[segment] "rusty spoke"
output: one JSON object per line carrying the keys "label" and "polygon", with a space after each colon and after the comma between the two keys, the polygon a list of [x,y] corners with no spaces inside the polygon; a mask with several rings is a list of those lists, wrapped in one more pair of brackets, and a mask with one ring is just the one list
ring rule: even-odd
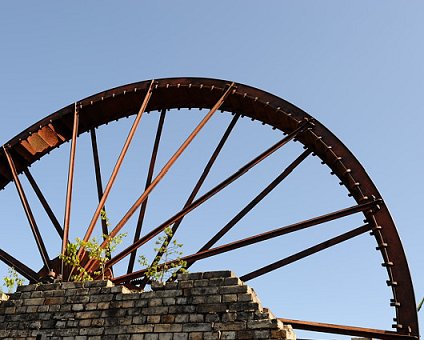
{"label": "rusty spoke", "polygon": [[[223,135],[221,139],[205,167],[200,177],[191,193],[184,206],[183,209],[186,208],[192,204],[196,196],[200,190],[218,156],[229,136],[235,125],[240,117],[240,114],[235,114],[229,125]],[[185,215],[184,215],[175,222],[172,227],[172,235],[168,235],[166,240],[164,242],[170,243],[174,234],[178,229],[183,220]],[[159,262],[163,254],[160,249],[152,262],[152,265]],[[163,243],[161,249],[164,245]]]}
{"label": "rusty spoke", "polygon": [[[183,257],[182,260],[188,263],[193,263],[199,260],[203,259],[237,249],[280,236],[314,226],[360,212],[367,211],[376,207],[382,200],[377,200],[366,203],[357,205],[324,215],[276,229],[260,234],[255,235],[244,239],[213,248]],[[118,277],[113,282],[120,283],[125,282],[142,277],[147,269],[144,269],[139,271]],[[158,267],[176,262],[177,260],[173,261],[170,261],[164,264],[160,264]],[[113,263],[114,258],[110,259]]]}
{"label": "rusty spoke", "polygon": [[57,232],[61,238],[62,240],[63,238],[63,230],[58,220],[52,210],[50,206],[44,196],[35,180],[30,172],[28,168],[24,168],[24,173],[26,176],[35,193],[46,212]]}
{"label": "rusty spoke", "polygon": [[358,327],[342,325],[331,324],[307,321],[297,320],[282,318],[277,318],[285,324],[290,325],[295,329],[305,330],[333,334],[337,334],[354,336],[358,336],[366,338],[378,339],[387,340],[411,340],[415,339],[418,340],[418,337],[416,336],[401,334],[392,331]]}
{"label": "rusty spoke", "polygon": [[16,271],[27,279],[32,283],[35,283],[39,281],[38,274],[30,268],[0,248],[0,260],[10,267],[15,269]]}
{"label": "rusty spoke", "polygon": [[[77,106],[77,103],[75,103],[74,112],[73,129],[69,160],[68,176],[66,197],[65,212],[63,228],[63,232],[62,247],[61,254],[64,255],[68,241],[71,212],[72,194],[73,182],[75,162],[76,146],[78,133],[79,119],[79,114]],[[63,273],[63,262],[61,271],[63,275]]]}
{"label": "rusty spoke", "polygon": [[22,204],[27,218],[41,257],[44,264],[46,268],[50,268],[50,260],[45,246],[39,230],[34,217],[28,201],[20,181],[18,175],[15,165],[11,156],[3,145],[3,150],[5,154],[11,170],[15,185],[19,195]]}
{"label": "rusty spoke", "polygon": [[365,225],[338,236],[325,241],[309,248],[266,266],[242,276],[240,279],[245,282],[287,265],[309,256],[316,253],[350,239],[360,235],[371,230],[372,226],[369,224],[365,224]]}
{"label": "rusty spoke", "polygon": [[[91,141],[93,156],[94,167],[95,171],[96,183],[99,203],[100,202],[103,196],[103,189],[100,164],[98,149],[97,140],[95,129],[91,129],[90,131]],[[107,222],[105,219],[101,219],[103,238],[106,239],[108,232]],[[107,211],[104,205],[102,208],[103,211]]]}
{"label": "rusty spoke", "polygon": [[131,143],[136,131],[142,116],[146,108],[151,97],[153,88],[154,80],[152,80],[144,98],[144,99],[136,117],[131,128],[123,147],[112,172],[103,194],[85,234],[84,241],[88,241],[94,229],[96,223],[100,215],[101,211],[105,204],[107,198],[112,188],[119,171],[128,149]]}
{"label": "rusty spoke", "polygon": [[237,223],[249,212],[276,187],[302,162],[311,154],[312,151],[306,150],[294,161],[274,180],[244,208],[229,222],[210,240],[198,251],[206,250],[211,248],[217,242]]}
{"label": "rusty spoke", "polygon": [[[156,134],[154,144],[150,161],[148,173],[145,186],[146,191],[150,185],[152,181],[154,169],[155,164],[162,132],[165,118],[166,114],[166,110],[164,108],[161,112],[159,120]],[[140,237],[147,205],[148,201],[148,196],[142,204],[140,210],[133,242],[136,242]],[[137,250],[137,249],[131,253],[128,266],[127,273],[129,273],[133,271]]]}
{"label": "rusty spoke", "polygon": [[205,254],[207,257],[218,254],[263,241],[314,226],[364,211],[369,211],[378,206],[378,204],[382,202],[382,200],[377,200],[347,208],[306,220],[300,222],[276,229],[238,241],[208,250],[205,250],[198,252],[199,258],[194,255],[191,259],[184,259],[188,264],[192,264],[199,259],[203,259]]}
{"label": "rusty spoke", "polygon": [[[212,116],[220,107],[224,102],[227,97],[232,93],[234,84],[233,82],[225,91],[224,93],[196,127],[184,142],[178,149],[175,153],[168,161],[146,190],[142,194],[132,206],[112,231],[111,230],[110,236],[113,237],[117,235],[117,234],[131,217],[138,208],[146,199],[150,193],[156,186],[166,174],[171,167],[196,136],[200,131],[206,124]],[[90,270],[93,265],[94,261],[89,261],[84,269]],[[104,248],[106,246],[106,242],[101,243],[101,248]],[[134,247],[127,255],[139,247]],[[147,234],[151,236],[151,233]]]}
{"label": "rusty spoke", "polygon": [[164,230],[165,228],[174,223],[194,209],[199,206],[226,187],[251,169],[256,165],[293,139],[309,125],[309,123],[305,122],[284,138],[253,159],[233,174],[209,191],[200,197],[191,204],[173,216],[156,228],[118,254],[105,264],[107,268],[113,265],[121,260],[134,250],[138,248],[150,240]]}
{"label": "rusty spoke", "polygon": [[[252,200],[233,218],[201,248],[198,252],[210,249],[214,245],[230,230],[263,199],[285,179],[291,172],[311,154],[311,150],[306,150],[298,157],[276,178],[264,189]],[[194,263],[187,262],[186,270]]]}

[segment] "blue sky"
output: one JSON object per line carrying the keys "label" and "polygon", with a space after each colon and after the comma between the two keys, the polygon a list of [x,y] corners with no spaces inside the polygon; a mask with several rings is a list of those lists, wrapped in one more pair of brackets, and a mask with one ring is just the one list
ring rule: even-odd
{"label": "blue sky", "polygon": [[[343,141],[365,168],[383,196],[397,225],[409,262],[417,298],[424,296],[424,272],[422,249],[424,234],[421,217],[423,198],[422,170],[424,161],[422,147],[422,95],[424,88],[424,50],[422,42],[424,3],[419,1],[300,1],[248,1],[181,2],[161,1],[89,2],[75,1],[66,6],[53,1],[38,3],[28,1],[2,2],[0,6],[0,138],[4,143],[25,128],[47,115],[75,101],[105,89],[145,79],[184,76],[195,76],[227,79],[261,88],[286,99],[318,119]],[[286,298],[294,305],[297,298],[303,309],[318,309],[320,302],[315,302],[307,291],[291,291]],[[313,277],[310,265],[306,264],[296,273],[277,271],[271,280],[296,282],[298,275]],[[375,278],[371,267],[365,274],[359,272],[350,279],[360,282]],[[285,307],[271,306],[279,316],[303,318],[299,310],[293,309],[295,316],[284,314]],[[274,299],[265,293],[265,283],[258,282],[258,290],[267,306]],[[346,293],[372,299],[374,291],[363,286],[365,291]],[[1,235],[11,234],[9,220],[2,220]],[[374,314],[371,327],[389,327]],[[324,312],[318,321],[332,322],[331,315]],[[385,282],[376,274],[376,291]],[[284,305],[285,289],[276,292]],[[338,259],[340,267],[347,259],[340,255]],[[16,238],[16,249],[24,248]],[[7,269],[0,267],[0,275]],[[318,261],[315,266],[325,265]],[[44,172],[39,175],[52,176]]]}

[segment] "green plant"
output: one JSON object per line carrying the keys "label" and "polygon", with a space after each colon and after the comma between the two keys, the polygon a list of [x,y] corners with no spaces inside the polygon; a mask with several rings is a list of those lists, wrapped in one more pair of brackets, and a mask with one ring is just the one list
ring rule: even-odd
{"label": "green plant", "polygon": [[[69,242],[65,250],[65,254],[61,254],[59,257],[63,262],[73,268],[76,273],[70,277],[71,281],[91,281],[97,276],[101,275],[103,280],[105,277],[105,265],[107,261],[111,256],[111,254],[127,235],[127,233],[123,233],[115,236],[114,238],[107,235],[103,235],[103,239],[107,241],[107,247],[101,249],[99,241],[94,237],[87,241],[77,238],[75,242]],[[78,254],[80,248],[86,249],[85,250],[88,255],[89,259],[95,259],[99,265],[98,270],[91,273],[86,271],[84,267],[81,264],[81,260]]]}
{"label": "green plant", "polygon": [[183,245],[177,242],[176,240],[170,241],[173,235],[172,229],[169,227],[164,230],[163,235],[158,237],[155,243],[156,245],[154,251],[161,254],[159,262],[156,258],[150,266],[149,261],[144,255],[140,255],[138,261],[143,266],[148,268],[144,276],[151,281],[155,281],[160,283],[164,283],[169,279],[175,277],[177,272],[186,272],[187,263],[180,257],[184,254],[181,250]]}
{"label": "green plant", "polygon": [[[77,238],[75,242],[69,242],[65,250],[65,253],[58,256],[66,264],[73,268],[73,273],[76,269],[76,273],[70,277],[71,281],[91,281],[101,274],[103,281],[105,277],[105,265],[107,260],[111,258],[111,254],[127,235],[127,233],[122,233],[112,237],[103,233],[103,240],[106,241],[107,246],[103,248],[99,244],[98,240],[94,237],[87,241]],[[88,255],[89,259],[95,260],[99,265],[98,270],[91,273],[87,272],[81,264],[81,260],[78,254],[80,249],[84,249]],[[109,219],[105,210],[101,210],[100,217],[109,227]]]}
{"label": "green plant", "polygon": [[7,287],[9,293],[12,293],[15,288],[15,286],[21,286],[25,284],[25,280],[21,277],[13,267],[9,267],[8,272],[8,276],[7,276],[3,278],[4,283],[3,285]]}
{"label": "green plant", "polygon": [[418,313],[421,309],[424,303],[424,296],[421,301],[418,305],[417,309]]}

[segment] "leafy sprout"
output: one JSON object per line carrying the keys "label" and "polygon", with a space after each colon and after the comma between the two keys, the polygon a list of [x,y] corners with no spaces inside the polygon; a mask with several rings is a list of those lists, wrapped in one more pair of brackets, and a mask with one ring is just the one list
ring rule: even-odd
{"label": "leafy sprout", "polygon": [[181,273],[186,272],[185,268],[187,265],[186,261],[182,260],[183,253],[181,249],[183,245],[175,240],[169,242],[173,235],[172,228],[168,227],[164,231],[163,235],[158,237],[155,243],[156,245],[154,251],[161,254],[161,261],[154,260],[150,266],[148,259],[143,255],[139,256],[138,262],[143,266],[148,268],[144,275],[151,281],[155,281],[161,283],[163,283],[176,276],[177,272]]}
{"label": "leafy sprout", "polygon": [[20,276],[17,272],[15,268],[11,267],[9,267],[8,272],[8,276],[4,277],[3,280],[4,281],[3,285],[8,288],[8,293],[12,293],[14,291],[15,287],[21,286],[25,284],[25,279]]}

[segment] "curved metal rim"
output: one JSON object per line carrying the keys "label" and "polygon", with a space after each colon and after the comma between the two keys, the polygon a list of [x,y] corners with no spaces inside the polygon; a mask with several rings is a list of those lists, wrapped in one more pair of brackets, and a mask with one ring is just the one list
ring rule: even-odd
{"label": "curved metal rim", "polygon": [[[313,121],[313,127],[298,137],[299,141],[320,158],[340,180],[357,202],[362,203],[370,200],[381,199],[379,192],[359,162],[340,140],[324,126],[299,108],[276,96],[261,90],[235,82],[235,92],[223,103],[220,110],[241,114],[288,133],[292,132],[302,122],[306,120]],[[148,80],[118,87],[91,96],[66,107],[44,118],[19,134],[4,145],[13,157],[17,172],[21,173],[34,162],[65,142],[72,139],[74,108],[77,107],[79,112],[79,134],[89,131],[108,122],[135,114],[139,107],[152,81]],[[392,287],[393,297],[391,303],[396,309],[396,328],[398,333],[418,335],[418,322],[415,304],[415,298],[410,274],[404,251],[394,223],[386,206],[382,205],[377,212],[365,213],[367,220],[375,226],[373,231],[389,277],[387,284]],[[224,80],[201,78],[169,78],[154,80],[153,95],[145,111],[180,108],[211,108],[224,90],[231,82]],[[3,148],[0,153],[0,190],[14,179]]]}

